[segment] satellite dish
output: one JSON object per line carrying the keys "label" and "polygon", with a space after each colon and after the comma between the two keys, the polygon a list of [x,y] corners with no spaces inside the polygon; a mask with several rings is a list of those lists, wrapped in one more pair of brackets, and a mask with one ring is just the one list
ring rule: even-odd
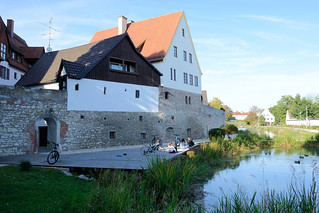
{"label": "satellite dish", "polygon": [[50,46],[46,48],[47,52],[52,52],[52,48]]}

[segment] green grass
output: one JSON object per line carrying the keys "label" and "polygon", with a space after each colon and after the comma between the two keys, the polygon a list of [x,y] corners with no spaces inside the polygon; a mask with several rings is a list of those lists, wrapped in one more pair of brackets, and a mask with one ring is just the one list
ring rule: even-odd
{"label": "green grass", "polygon": [[259,201],[257,197],[259,195],[255,192],[251,198],[250,198],[244,193],[240,191],[228,197],[226,196],[220,199],[220,205],[215,209],[211,212],[221,213],[219,212],[257,212],[270,213],[297,212],[314,213],[318,212],[319,208],[319,189],[317,185],[314,173],[312,182],[307,189],[304,184],[300,186],[295,184],[288,185],[288,190],[284,192],[269,191],[269,190],[266,191],[261,195]]}
{"label": "green grass", "polygon": [[28,172],[24,171],[22,172],[18,166],[11,166],[9,167],[4,167],[0,168],[0,212],[80,212],[87,207],[87,195],[94,186],[94,183],[81,180],[74,177],[67,177],[60,172],[55,170],[48,170],[37,168],[33,168]]}

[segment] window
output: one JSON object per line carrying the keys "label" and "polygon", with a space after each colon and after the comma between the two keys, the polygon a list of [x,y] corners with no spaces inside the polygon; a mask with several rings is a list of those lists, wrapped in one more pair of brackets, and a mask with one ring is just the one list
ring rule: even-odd
{"label": "window", "polygon": [[177,57],[177,48],[178,47],[174,46],[174,57]]}
{"label": "window", "polygon": [[188,84],[188,77],[187,73],[184,73],[184,83],[187,84]]}
{"label": "window", "polygon": [[168,99],[169,95],[169,92],[165,92],[164,98],[167,99]]}
{"label": "window", "polygon": [[106,87],[104,87],[104,96],[106,93]]}
{"label": "window", "polygon": [[187,61],[187,55],[186,51],[183,51],[183,60],[186,61]]}
{"label": "window", "polygon": [[190,105],[191,103],[191,97],[189,97],[189,101],[188,101]]}
{"label": "window", "polygon": [[11,58],[14,59],[15,59],[15,52],[12,52],[11,54]]}
{"label": "window", "polygon": [[124,61],[124,71],[126,72],[135,73],[136,71],[136,63],[132,61]]}
{"label": "window", "polygon": [[193,75],[189,74],[189,85],[193,85]]}
{"label": "window", "polygon": [[5,60],[6,58],[6,50],[7,48],[5,44],[3,43],[1,43],[0,53],[0,57]]}
{"label": "window", "polygon": [[75,90],[78,91],[79,89],[79,84],[75,84]]}
{"label": "window", "polygon": [[197,88],[198,86],[198,77],[196,76],[194,77],[195,85]]}
{"label": "window", "polygon": [[183,27],[182,30],[182,36],[185,37],[185,31]]}
{"label": "window", "polygon": [[140,92],[141,91],[137,90],[136,89],[135,98],[140,98]]}
{"label": "window", "polygon": [[18,73],[14,72],[14,79],[17,79],[17,74]]}
{"label": "window", "polygon": [[189,97],[185,96],[185,104],[188,104],[188,98]]}
{"label": "window", "polygon": [[136,63],[133,61],[129,61],[116,58],[110,58],[110,68],[111,70],[122,71],[126,72],[135,73],[136,71]]}
{"label": "window", "polygon": [[114,131],[110,131],[109,134],[109,138],[112,139],[116,139],[116,132]]}
{"label": "window", "polygon": [[192,55],[193,54],[189,53],[189,63],[192,63]]}
{"label": "window", "polygon": [[140,137],[142,140],[146,139],[146,133],[142,133],[141,132]]}
{"label": "window", "polygon": [[177,81],[176,80],[176,69],[170,68],[171,80]]}
{"label": "window", "polygon": [[143,116],[139,116],[139,121],[142,122],[143,120]]}
{"label": "window", "polygon": [[10,70],[5,67],[0,66],[1,76],[2,79],[9,80],[10,72]]}
{"label": "window", "polygon": [[17,58],[18,63],[21,63],[21,56],[18,55]]}
{"label": "window", "polygon": [[114,70],[123,71],[123,63],[121,59],[110,58],[110,69]]}

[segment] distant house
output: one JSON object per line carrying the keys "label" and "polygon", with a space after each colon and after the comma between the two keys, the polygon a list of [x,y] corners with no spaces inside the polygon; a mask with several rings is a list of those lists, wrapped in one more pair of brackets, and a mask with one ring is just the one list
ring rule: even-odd
{"label": "distant house", "polygon": [[44,47],[29,47],[26,42],[26,41],[14,33],[14,21],[10,19],[7,20],[7,27],[0,16],[0,18],[0,71],[0,85],[14,86],[17,81],[29,70],[40,57],[44,52]]}
{"label": "distant house", "polygon": [[201,78],[202,73],[198,61],[184,11],[181,11],[173,13],[137,22],[131,21],[127,21],[127,18],[123,16],[118,17],[118,27],[96,32],[91,41],[94,42],[120,34],[127,32],[130,36],[134,44],[143,56],[149,60],[163,75],[161,79],[161,94],[167,99],[175,99],[178,97],[183,97],[183,101],[188,106],[193,103],[202,103]]}
{"label": "distant house", "polygon": [[262,115],[265,119],[265,120],[266,125],[272,125],[275,121],[275,116],[268,110],[270,109],[265,109],[257,113],[257,116],[260,117]]}
{"label": "distant house", "polygon": [[63,50],[47,53],[45,53],[23,78],[15,85],[18,86],[68,91],[68,110],[103,111],[148,112],[158,112],[158,98],[161,73],[137,51],[128,34],[126,33],[120,35],[85,45]]}
{"label": "distant house", "polygon": [[244,114],[240,112],[234,112],[232,116],[235,120],[243,121],[244,120],[247,118],[248,114]]}

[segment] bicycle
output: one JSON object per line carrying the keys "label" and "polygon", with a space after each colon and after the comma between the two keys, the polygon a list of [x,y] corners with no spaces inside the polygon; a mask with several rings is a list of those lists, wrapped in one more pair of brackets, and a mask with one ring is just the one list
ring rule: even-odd
{"label": "bicycle", "polygon": [[50,142],[54,144],[53,150],[51,151],[47,157],[47,161],[50,165],[54,164],[58,161],[62,150],[61,151],[60,145],[52,141]]}
{"label": "bicycle", "polygon": [[144,145],[143,145],[141,149],[141,153],[142,155],[146,155],[150,153],[153,153],[159,150],[161,141],[161,139],[158,139],[155,144],[152,139],[152,144]]}

